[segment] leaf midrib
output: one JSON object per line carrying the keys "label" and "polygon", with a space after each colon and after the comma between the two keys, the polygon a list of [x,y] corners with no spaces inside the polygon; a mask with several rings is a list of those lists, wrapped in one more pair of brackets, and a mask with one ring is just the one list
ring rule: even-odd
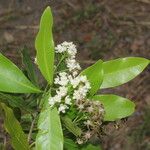
{"label": "leaf midrib", "polygon": [[[137,67],[141,65],[135,65],[135,66],[124,68],[126,69],[122,69],[108,73],[105,73],[104,71],[104,78],[105,76],[105,75],[109,75],[112,74],[123,71],[123,70],[127,70],[129,68]],[[140,64],[144,64],[146,63],[142,63]]]}

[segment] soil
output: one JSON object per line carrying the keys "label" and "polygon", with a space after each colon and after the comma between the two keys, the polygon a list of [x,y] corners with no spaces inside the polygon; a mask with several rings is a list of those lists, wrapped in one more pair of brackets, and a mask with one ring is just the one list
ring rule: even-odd
{"label": "soil", "polygon": [[[78,54],[78,59],[83,67],[88,66],[100,58],[104,60],[104,61],[121,57],[134,56],[139,56],[147,58],[150,58],[150,0],[83,0],[85,1],[77,0],[57,0],[53,1],[47,0],[43,1],[39,0],[0,0],[0,51],[4,54],[19,66],[23,66],[21,64],[20,50],[26,45],[28,47],[33,58],[35,57],[34,39],[37,33],[40,17],[45,7],[49,5],[52,9],[54,17],[54,33],[55,45],[63,41],[72,41],[77,44],[79,53]],[[141,131],[141,127],[147,120],[144,119],[145,111],[150,108],[150,80],[149,76],[150,68],[147,68],[143,73],[132,81],[119,87],[112,89],[108,89],[100,92],[109,93],[114,93],[133,100],[136,104],[136,112],[129,118],[125,121],[117,122],[117,125],[112,124],[107,127],[107,134],[101,142],[104,150],[150,150],[150,122],[149,127]],[[138,141],[136,137],[140,135],[141,133],[142,135]]]}

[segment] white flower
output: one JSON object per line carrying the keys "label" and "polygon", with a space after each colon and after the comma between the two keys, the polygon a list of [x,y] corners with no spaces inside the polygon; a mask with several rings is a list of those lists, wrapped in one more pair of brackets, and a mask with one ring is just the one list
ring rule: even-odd
{"label": "white flower", "polygon": [[85,75],[81,75],[80,77],[80,81],[86,83],[87,81],[87,77]]}
{"label": "white flower", "polygon": [[81,80],[77,77],[75,78],[70,80],[71,84],[73,87],[74,88],[75,88],[79,85],[80,81]]}
{"label": "white flower", "polygon": [[79,90],[75,90],[73,94],[73,99],[79,100],[82,99],[81,95]]}
{"label": "white flower", "polygon": [[77,140],[78,145],[79,144],[83,144],[83,140],[79,138]]}
{"label": "white flower", "polygon": [[61,101],[61,96],[59,95],[55,95],[53,98],[55,102],[56,102],[60,103]]}
{"label": "white flower", "polygon": [[62,104],[61,103],[59,108],[58,109],[59,114],[60,112],[65,113],[66,109],[68,109],[68,107],[66,105]]}
{"label": "white flower", "polygon": [[65,104],[71,105],[72,103],[71,102],[71,98],[68,97],[70,96],[66,96],[65,100]]}
{"label": "white flower", "polygon": [[73,77],[75,77],[79,74],[77,73],[79,72],[75,71],[72,73]]}
{"label": "white flower", "polygon": [[61,53],[66,51],[66,48],[60,44],[61,45],[57,45],[57,47],[55,47],[56,54],[57,53]]}
{"label": "white flower", "polygon": [[34,63],[37,64],[37,57],[34,58]]}
{"label": "white flower", "polygon": [[52,106],[50,107],[53,107],[55,103],[55,101],[53,97],[50,97],[48,101],[50,102],[48,103]]}
{"label": "white flower", "polygon": [[84,136],[86,138],[84,139],[88,139],[87,140],[91,138],[91,132],[89,131],[87,131]]}
{"label": "white flower", "polygon": [[57,84],[64,86],[66,86],[67,85],[69,81],[67,75],[67,73],[65,72],[60,72],[58,76],[54,79],[54,83]]}
{"label": "white flower", "polygon": [[91,106],[87,108],[87,111],[91,113],[92,111],[93,113],[94,108]]}
{"label": "white flower", "polygon": [[80,110],[84,109],[84,105],[83,104],[79,104],[78,107]]}
{"label": "white flower", "polygon": [[60,96],[63,97],[67,94],[68,88],[64,86],[58,88],[60,89],[55,92]]}
{"label": "white flower", "polygon": [[66,60],[67,66],[70,72],[74,70],[80,70],[81,68],[79,64],[80,63],[77,63],[75,59],[69,58]]}
{"label": "white flower", "polygon": [[91,121],[89,120],[88,120],[84,122],[85,125],[90,126],[92,125]]}

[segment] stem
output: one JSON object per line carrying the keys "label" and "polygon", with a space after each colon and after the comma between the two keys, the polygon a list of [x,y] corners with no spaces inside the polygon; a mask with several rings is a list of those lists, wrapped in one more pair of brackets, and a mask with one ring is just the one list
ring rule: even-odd
{"label": "stem", "polygon": [[35,142],[31,143],[32,144],[28,147],[30,148],[34,146],[35,144]]}
{"label": "stem", "polygon": [[32,118],[34,118],[31,124],[31,125],[28,136],[28,142],[30,142],[32,134],[33,128],[34,128],[34,124],[36,119],[37,114]]}
{"label": "stem", "polygon": [[63,55],[57,65],[54,72],[55,72],[63,60],[65,59],[66,55]]}

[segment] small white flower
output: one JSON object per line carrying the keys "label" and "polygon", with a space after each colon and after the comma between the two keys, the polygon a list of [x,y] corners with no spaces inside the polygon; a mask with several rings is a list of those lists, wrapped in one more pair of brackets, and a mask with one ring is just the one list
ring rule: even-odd
{"label": "small white flower", "polygon": [[87,81],[87,77],[85,75],[81,75],[80,77],[80,81],[86,83]]}
{"label": "small white flower", "polygon": [[75,88],[79,85],[80,81],[78,77],[75,78],[70,81],[72,86],[74,87],[72,88]]}
{"label": "small white flower", "polygon": [[75,77],[79,74],[77,73],[79,72],[75,71],[72,73],[73,77]]}
{"label": "small white flower", "polygon": [[70,96],[66,96],[65,100],[65,104],[71,105],[72,103],[71,102],[71,98],[68,97]]}
{"label": "small white flower", "polygon": [[66,51],[66,48],[60,44],[61,45],[57,45],[57,47],[55,47],[56,54],[57,53],[62,53]]}
{"label": "small white flower", "polygon": [[57,76],[54,80],[55,85],[56,84],[59,84],[60,80],[61,79]]}
{"label": "small white flower", "polygon": [[59,95],[55,95],[53,98],[55,102],[56,102],[60,103],[61,101],[61,96]]}
{"label": "small white flower", "polygon": [[55,103],[55,101],[53,97],[50,97],[48,101],[49,101],[49,106],[50,104],[52,108],[53,107]]}
{"label": "small white flower", "polygon": [[79,144],[83,144],[83,140],[79,138],[77,140],[78,145]]}
{"label": "small white flower", "polygon": [[78,107],[80,110],[84,109],[84,105],[83,104],[79,104]]}
{"label": "small white flower", "polygon": [[82,99],[81,95],[79,90],[75,90],[73,94],[73,99],[79,100]]}
{"label": "small white flower", "polygon": [[58,91],[55,92],[60,96],[63,97],[67,94],[68,88],[64,86],[61,87],[60,86]]}
{"label": "small white flower", "polygon": [[92,125],[91,121],[89,120],[88,120],[84,122],[85,125],[90,126]]}
{"label": "small white flower", "polygon": [[87,108],[87,111],[91,113],[92,111],[93,113],[94,108],[91,106]]}
{"label": "small white flower", "polygon": [[60,104],[60,107],[58,109],[59,114],[60,112],[65,113],[67,111],[65,110],[69,108],[65,105],[63,104]]}
{"label": "small white flower", "polygon": [[91,137],[91,132],[89,131],[87,131],[84,136],[86,140],[90,139]]}
{"label": "small white flower", "polygon": [[34,58],[34,63],[37,64],[37,57]]}

